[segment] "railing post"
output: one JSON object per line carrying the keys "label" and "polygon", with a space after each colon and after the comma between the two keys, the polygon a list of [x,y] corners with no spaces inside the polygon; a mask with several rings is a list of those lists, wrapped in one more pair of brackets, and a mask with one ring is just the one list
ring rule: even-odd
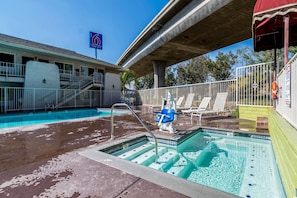
{"label": "railing post", "polygon": [[33,88],[33,111],[35,111],[35,105],[36,107],[35,98],[35,88]]}
{"label": "railing post", "polygon": [[99,107],[102,107],[102,104],[101,93],[102,95],[101,90],[101,86],[99,89],[99,95],[95,96],[98,97],[99,101]]}
{"label": "railing post", "polygon": [[235,104],[237,108],[238,102],[238,74],[239,76],[238,72],[239,68],[236,68],[236,73],[235,84],[236,82],[235,87]]}
{"label": "railing post", "polygon": [[8,65],[6,63],[5,66],[6,64],[5,69],[5,76],[8,77]]}
{"label": "railing post", "polygon": [[60,90],[56,89],[56,97],[55,95],[56,99],[56,103],[55,106],[57,110],[58,108],[58,97],[59,91]]}
{"label": "railing post", "polygon": [[213,96],[212,95],[211,82],[210,83],[209,81],[209,96]]}
{"label": "railing post", "polygon": [[89,106],[91,109],[92,105],[92,91],[88,90],[89,100]]}
{"label": "railing post", "polygon": [[77,96],[76,98],[77,94],[76,96],[77,92],[78,91],[74,90],[75,94],[74,98],[74,102],[75,104],[74,105],[76,109],[77,105],[77,100],[76,102],[77,98]]}
{"label": "railing post", "polygon": [[25,75],[25,68],[26,68],[24,64],[22,66],[22,74],[21,74],[23,78]]}
{"label": "railing post", "polygon": [[5,87],[4,90],[4,112],[7,113],[7,87]]}

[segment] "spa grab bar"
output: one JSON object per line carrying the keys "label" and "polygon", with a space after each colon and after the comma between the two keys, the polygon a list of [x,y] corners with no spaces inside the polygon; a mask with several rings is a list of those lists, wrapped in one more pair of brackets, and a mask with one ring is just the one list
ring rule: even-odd
{"label": "spa grab bar", "polygon": [[113,113],[114,107],[119,106],[117,107],[122,106],[124,106],[128,108],[131,112],[138,120],[143,126],[152,137],[153,138],[155,142],[155,146],[156,160],[158,159],[158,145],[157,140],[155,136],[150,130],[144,123],[141,119],[134,111],[130,106],[125,103],[115,103],[117,104],[113,104],[111,110],[111,140],[115,139],[114,138],[114,118]]}

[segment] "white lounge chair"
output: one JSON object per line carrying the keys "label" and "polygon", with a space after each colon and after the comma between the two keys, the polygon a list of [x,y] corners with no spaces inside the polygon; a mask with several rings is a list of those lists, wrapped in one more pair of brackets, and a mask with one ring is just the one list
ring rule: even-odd
{"label": "white lounge chair", "polygon": [[192,106],[193,101],[195,94],[193,93],[189,93],[187,96],[185,103],[183,107],[176,108],[177,110],[190,109]]}
{"label": "white lounge chair", "polygon": [[222,93],[217,93],[217,95],[214,103],[213,108],[212,110],[202,110],[194,112],[191,113],[191,118],[192,120],[193,116],[197,116],[199,117],[199,121],[201,121],[202,115],[205,114],[214,114],[214,113],[218,114],[224,112],[226,112],[225,107],[226,102],[228,94],[227,92],[220,92]]}
{"label": "white lounge chair", "polygon": [[189,109],[182,110],[182,113],[185,114],[189,114],[193,112],[195,113],[196,112],[203,111],[207,110],[207,109],[209,105],[209,103],[211,99],[211,97],[204,97],[198,107],[192,107]]}
{"label": "white lounge chair", "polygon": [[163,108],[165,104],[163,103],[167,100],[163,97],[161,97],[161,102],[162,100],[161,104],[146,104],[143,106],[148,106],[149,111],[153,113],[156,112],[155,110],[157,109],[157,112],[160,112],[162,108]]}
{"label": "white lounge chair", "polygon": [[180,96],[182,97],[179,97],[176,103],[176,108],[180,108],[182,103],[184,99],[184,96]]}

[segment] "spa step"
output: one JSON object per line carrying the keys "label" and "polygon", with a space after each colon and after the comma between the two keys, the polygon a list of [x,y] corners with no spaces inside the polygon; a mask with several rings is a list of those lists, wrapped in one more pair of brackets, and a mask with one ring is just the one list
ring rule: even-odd
{"label": "spa step", "polygon": [[173,165],[167,172],[167,173],[177,176],[183,177],[189,166],[190,166],[192,165],[187,162],[187,159],[182,156],[180,156],[180,159],[175,163]]}
{"label": "spa step", "polygon": [[169,165],[174,163],[179,160],[180,157],[179,156],[177,152],[173,150],[168,150],[167,152],[162,155],[159,155],[157,162],[154,162],[148,166],[150,167],[159,170],[165,171],[167,170]]}
{"label": "spa step", "polygon": [[[150,164],[155,161],[155,156],[156,158],[155,151],[155,147],[153,147],[153,148],[146,152],[131,160],[131,161],[139,164],[146,165],[146,166]],[[167,153],[167,148],[163,147],[158,147],[158,153],[159,155],[163,155],[166,151]]]}
{"label": "spa step", "polygon": [[191,161],[196,161],[197,159],[200,155],[202,151],[203,150],[198,150],[200,151],[192,152],[183,152],[183,155]]}
{"label": "spa step", "polygon": [[153,144],[148,143],[146,144],[145,144],[139,147],[135,148],[120,155],[118,155],[119,158],[124,159],[131,160],[137,157],[143,153],[152,149],[153,148],[155,148]]}

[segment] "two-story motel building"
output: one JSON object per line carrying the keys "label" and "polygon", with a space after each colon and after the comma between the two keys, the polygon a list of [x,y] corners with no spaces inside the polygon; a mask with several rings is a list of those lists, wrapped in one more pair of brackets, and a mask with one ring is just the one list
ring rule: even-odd
{"label": "two-story motel building", "polygon": [[118,66],[68,50],[18,38],[2,34],[0,34],[0,113],[6,113],[12,111],[27,111],[41,110],[49,108],[54,109],[80,107],[107,107],[120,100],[120,82],[119,73],[123,70]]}

